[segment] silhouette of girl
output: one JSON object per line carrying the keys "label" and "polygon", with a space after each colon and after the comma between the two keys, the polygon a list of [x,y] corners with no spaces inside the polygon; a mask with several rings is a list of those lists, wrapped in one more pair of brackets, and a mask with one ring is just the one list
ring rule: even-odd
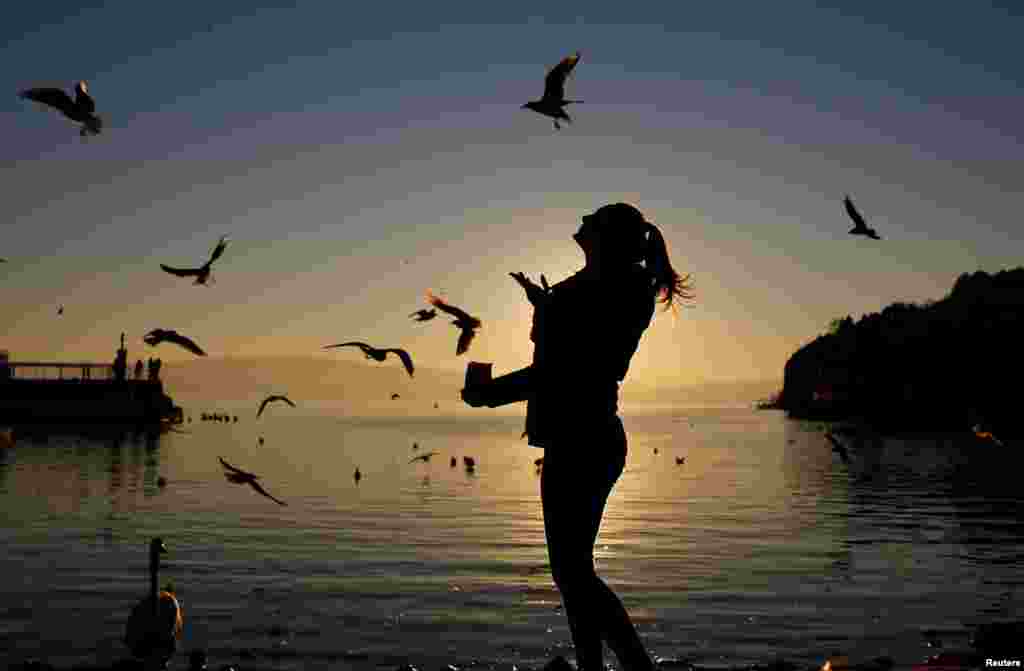
{"label": "silhouette of girl", "polygon": [[534,306],[531,340],[535,343],[532,365],[462,391],[463,401],[474,407],[496,407],[518,401],[527,400],[526,434],[530,445],[545,449],[540,491],[552,576],[561,593],[575,648],[578,671],[603,671],[602,640],[607,642],[626,671],[650,671],[654,666],[621,602],[594,570],[593,549],[608,495],[623,471],[627,450],[626,434],[617,412],[618,382],[624,379],[632,357],[660,299],[669,309],[675,300],[691,299],[689,275],[681,276],[671,267],[663,235],[635,208],[625,203],[609,204],[588,215],[573,238],[585,253],[585,268],[550,288],[542,275],[540,287],[521,274],[511,273]]}

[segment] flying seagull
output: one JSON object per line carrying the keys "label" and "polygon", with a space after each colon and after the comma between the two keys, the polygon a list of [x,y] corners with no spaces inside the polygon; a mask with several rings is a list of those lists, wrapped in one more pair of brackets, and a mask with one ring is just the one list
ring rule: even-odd
{"label": "flying seagull", "polygon": [[456,350],[456,355],[460,355],[466,352],[470,344],[476,333],[476,329],[481,326],[481,321],[477,318],[471,316],[464,311],[447,303],[440,298],[433,295],[428,288],[427,293],[427,298],[428,302],[443,311],[456,317],[456,319],[451,323],[460,329],[460,333]]}
{"label": "flying seagull", "polygon": [[677,465],[682,465],[685,461],[686,457],[685,456],[683,457],[677,457],[676,456],[675,461]]}
{"label": "flying seagull", "polygon": [[436,317],[438,313],[433,309],[421,309],[410,314],[409,317],[414,317],[416,321],[420,322],[427,321]]}
{"label": "flying seagull", "polygon": [[358,467],[357,467],[354,473],[354,479],[356,483],[358,483],[362,476],[362,475]]}
{"label": "flying seagull", "polygon": [[102,128],[102,121],[95,113],[95,102],[88,92],[87,82],[83,80],[76,83],[74,100],[60,88],[31,88],[20,92],[18,97],[44,104],[57,110],[70,120],[80,125],[80,136],[98,135]]}
{"label": "flying seagull", "polygon": [[391,400],[395,400],[400,398],[400,395],[397,393],[392,393],[391,396]]}
{"label": "flying seagull", "polygon": [[64,311],[64,306],[62,305],[60,305],[57,312],[58,315],[63,315]]}
{"label": "flying seagull", "polygon": [[257,418],[259,418],[267,405],[272,402],[277,401],[282,401],[294,408],[296,405],[289,399],[285,396],[281,395],[270,395],[262,401],[258,409]]}
{"label": "flying seagull", "polygon": [[194,276],[196,278],[194,284],[201,285],[207,285],[207,281],[210,279],[212,264],[221,257],[226,248],[228,241],[227,236],[221,236],[208,261],[198,268],[178,268],[169,266],[161,263],[160,267],[166,272],[179,277],[190,277]]}
{"label": "flying seagull", "polygon": [[854,206],[848,195],[844,197],[844,206],[848,214],[855,224],[855,227],[848,232],[850,235],[862,235],[877,240],[881,239],[874,229],[867,227],[865,220],[858,210]]}
{"label": "flying seagull", "polygon": [[180,346],[197,355],[206,356],[206,354],[195,342],[188,338],[179,334],[173,330],[157,329],[151,330],[143,339],[149,346],[155,346],[162,342],[169,342]]}
{"label": "flying seagull", "polygon": [[416,461],[422,461],[425,463],[429,461],[430,457],[439,453],[435,451],[432,451],[413,458],[407,463],[412,463]]}
{"label": "flying seagull", "polygon": [[398,348],[389,348],[379,349],[361,342],[351,341],[349,342],[325,346],[324,349],[335,348],[347,346],[355,346],[361,349],[367,358],[376,360],[381,362],[385,360],[387,353],[392,352],[396,354],[401,360],[411,378],[414,372],[414,366],[411,357],[406,350]]}
{"label": "flying seagull", "polygon": [[218,457],[222,465],[226,470],[224,474],[227,480],[236,484],[247,484],[260,494],[274,501],[280,505],[286,506],[287,504],[271,495],[257,482],[259,476],[249,473],[231,465],[225,461],[222,457]]}
{"label": "flying seagull", "polygon": [[564,120],[571,124],[572,120],[563,108],[569,104],[582,103],[582,100],[565,100],[564,95],[565,81],[581,58],[578,50],[574,55],[564,58],[546,75],[544,92],[541,99],[525,103],[521,108],[531,110],[553,119],[554,126],[556,130],[560,129],[559,120]]}

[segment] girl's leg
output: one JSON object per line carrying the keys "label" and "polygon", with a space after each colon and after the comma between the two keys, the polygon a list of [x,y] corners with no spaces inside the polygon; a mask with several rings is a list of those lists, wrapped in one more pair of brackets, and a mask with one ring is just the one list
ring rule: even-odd
{"label": "girl's leg", "polygon": [[593,547],[604,503],[599,484],[593,477],[593,469],[575,467],[562,456],[553,455],[554,450],[547,450],[541,477],[541,494],[548,551],[553,578],[561,593],[574,645],[578,671],[603,671],[602,636],[590,602],[596,576],[593,566]]}
{"label": "girl's leg", "polygon": [[[562,594],[576,650],[577,666],[580,671],[599,671],[603,668],[601,640],[605,639],[627,671],[650,671],[654,667],[622,603],[594,570],[593,550],[607,498],[625,463],[626,441],[621,422],[617,416],[606,434],[595,437],[592,445],[565,445],[547,452],[540,482],[546,534],[553,577]],[[581,457],[576,462],[570,450]]]}

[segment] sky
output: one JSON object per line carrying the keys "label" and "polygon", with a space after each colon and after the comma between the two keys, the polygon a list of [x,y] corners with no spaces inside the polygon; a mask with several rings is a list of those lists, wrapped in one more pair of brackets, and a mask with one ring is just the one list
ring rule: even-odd
{"label": "sky", "polygon": [[[0,77],[10,94],[0,99],[0,177],[4,186],[0,278],[4,309],[0,342],[14,360],[110,360],[120,332],[126,332],[130,359],[157,354],[171,366],[192,356],[167,345],[149,351],[140,338],[152,328],[173,328],[197,340],[214,357],[317,357],[361,362],[357,350],[321,351],[322,345],[348,340],[408,348],[419,366],[460,374],[469,359],[494,362],[496,375],[529,364],[530,306],[509,271],[559,281],[581,268],[584,257],[571,238],[582,216],[611,201],[633,203],[664,232],[675,269],[692,274],[698,300],[692,309],[658,314],[641,342],[627,379],[658,388],[742,380],[780,380],[787,356],[827,329],[832,318],[878,311],[892,302],[939,299],[961,273],[1020,266],[1020,178],[1024,101],[1018,43],[1024,17],[1011,3],[847,2],[414,3],[399,10],[393,4],[298,2],[285,7],[226,0],[164,4],[126,2],[16,3],[0,25]],[[70,123],[15,94],[32,86],[70,87],[85,78],[106,126],[100,136],[82,140]],[[540,96],[546,71],[577,49],[583,55],[566,87],[575,123],[561,129],[519,105]],[[456,330],[441,319],[419,325],[409,320],[429,287],[484,321],[469,354],[455,357]],[[200,265],[223,234],[231,240],[208,288],[163,273],[157,264]],[[883,241],[850,236],[841,198],[848,192]]]}

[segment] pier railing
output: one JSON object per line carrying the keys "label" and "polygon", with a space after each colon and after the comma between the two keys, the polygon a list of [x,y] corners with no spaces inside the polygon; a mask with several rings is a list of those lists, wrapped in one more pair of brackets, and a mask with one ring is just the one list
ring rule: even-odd
{"label": "pier railing", "polygon": [[9,379],[52,380],[110,380],[115,378],[114,366],[109,363],[67,362],[28,362],[0,361],[0,380]]}

